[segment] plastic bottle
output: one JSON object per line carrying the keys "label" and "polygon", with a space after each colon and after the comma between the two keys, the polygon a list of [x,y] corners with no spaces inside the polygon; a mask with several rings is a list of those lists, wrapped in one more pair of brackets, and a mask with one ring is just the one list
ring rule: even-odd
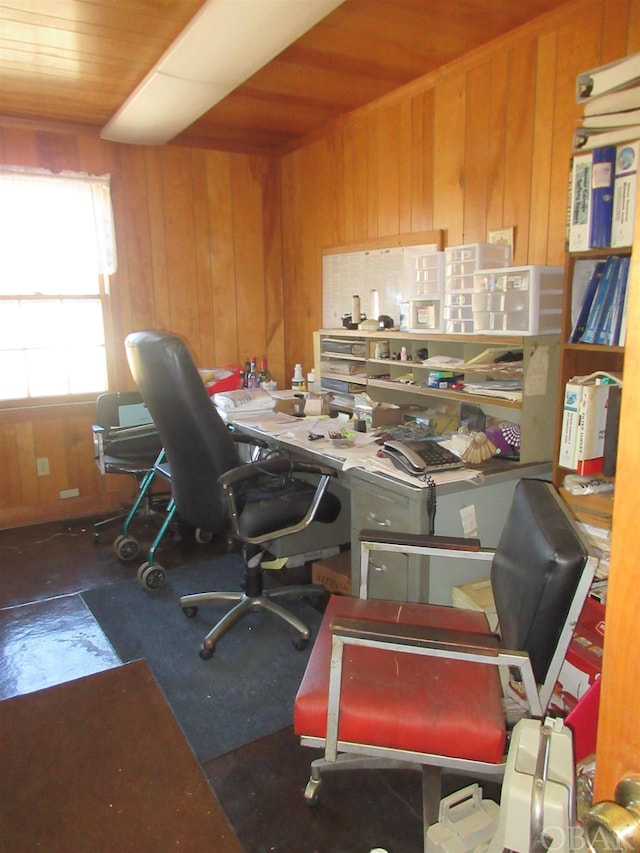
{"label": "plastic bottle", "polygon": [[315,369],[311,368],[307,375],[307,391],[312,392],[316,390],[315,387],[316,380],[315,373]]}
{"label": "plastic bottle", "polygon": [[294,369],[294,374],[291,384],[292,390],[299,392],[301,391],[305,391],[305,381],[304,376],[302,370],[302,366],[300,363],[296,363]]}

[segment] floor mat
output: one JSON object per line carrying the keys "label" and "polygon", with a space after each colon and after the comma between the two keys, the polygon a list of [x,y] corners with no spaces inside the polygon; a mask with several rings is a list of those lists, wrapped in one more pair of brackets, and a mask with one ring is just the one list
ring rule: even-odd
{"label": "floor mat", "polygon": [[[123,662],[146,658],[196,755],[201,763],[291,724],[293,702],[307,662],[311,646],[301,652],[293,648],[294,630],[265,610],[248,614],[220,641],[212,658],[204,662],[198,654],[204,635],[229,608],[228,602],[202,606],[194,618],[186,618],[178,604],[179,595],[216,589],[227,590],[239,589],[242,576],[242,560],[235,554],[169,572],[166,586],[161,590],[147,591],[134,579],[86,591],[82,596]],[[286,608],[297,614],[310,628],[314,638],[320,623],[321,613],[303,599],[286,601]]]}

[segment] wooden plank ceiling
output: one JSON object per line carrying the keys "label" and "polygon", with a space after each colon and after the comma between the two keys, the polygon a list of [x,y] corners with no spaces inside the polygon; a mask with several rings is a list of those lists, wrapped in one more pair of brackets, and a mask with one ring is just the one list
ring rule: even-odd
{"label": "wooden plank ceiling", "polygon": [[[567,1],[557,0],[347,0],[337,9],[177,137],[179,143],[233,151],[283,154],[349,111],[366,104]],[[101,129],[144,77],[199,8],[202,0],[0,0],[0,116],[88,125]]]}

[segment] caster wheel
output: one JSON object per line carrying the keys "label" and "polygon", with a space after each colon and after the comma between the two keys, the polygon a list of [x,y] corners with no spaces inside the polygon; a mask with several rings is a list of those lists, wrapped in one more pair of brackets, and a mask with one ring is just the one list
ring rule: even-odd
{"label": "caster wheel", "polygon": [[186,606],[181,609],[187,618],[194,618],[197,614],[198,610],[198,606]]}
{"label": "caster wheel", "polygon": [[304,795],[306,804],[310,807],[316,806],[319,800],[321,780],[310,779],[305,788]]}
{"label": "caster wheel", "polygon": [[296,650],[301,651],[307,648],[309,641],[307,637],[298,636],[292,641],[293,645]]}
{"label": "caster wheel", "polygon": [[213,539],[213,535],[211,532],[204,530],[198,527],[195,531],[195,541],[199,544],[208,544]]}
{"label": "caster wheel", "polygon": [[121,535],[116,538],[113,544],[114,550],[119,559],[126,561],[130,561],[134,559],[138,556],[140,549],[139,541],[132,537]]}
{"label": "caster wheel", "polygon": [[162,588],[166,582],[166,572],[162,566],[155,564],[144,563],[138,570],[138,580],[146,589],[155,590]]}
{"label": "caster wheel", "polygon": [[202,647],[199,652],[199,655],[202,660],[209,660],[214,654],[214,648]]}

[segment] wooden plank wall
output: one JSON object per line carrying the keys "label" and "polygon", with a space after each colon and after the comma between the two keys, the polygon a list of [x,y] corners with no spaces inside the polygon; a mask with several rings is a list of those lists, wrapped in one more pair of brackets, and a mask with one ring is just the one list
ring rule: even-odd
{"label": "wooden plank wall", "polygon": [[[516,263],[562,263],[570,138],[578,110],[573,98],[576,72],[639,48],[639,0],[578,0],[349,117],[326,135],[279,160],[168,146],[156,149],[106,143],[79,130],[22,126],[0,121],[0,162],[112,174],[120,264],[112,286],[115,387],[129,387],[130,381],[120,343],[131,329],[149,326],[171,329],[186,336],[201,365],[219,365],[266,352],[279,384],[288,383],[296,360],[307,370],[313,361],[312,334],[321,322],[321,247],[432,228],[444,228],[449,244],[482,241],[488,228],[516,225]],[[101,510],[131,492],[128,485],[101,482],[93,468],[90,440],[91,406],[39,411],[0,410],[0,463],[7,474],[0,492],[0,527]],[[53,473],[47,478],[35,477],[35,458],[48,455]],[[70,442],[69,410],[88,427]],[[81,498],[59,501],[59,490],[77,486],[82,479]],[[89,458],[88,468],[79,474],[77,458]],[[35,426],[49,419],[50,430]]]}
{"label": "wooden plank wall", "polygon": [[[284,332],[282,303],[279,163],[273,159],[175,147],[149,148],[111,144],[82,132],[58,132],[0,121],[0,162],[58,170],[68,169],[98,174],[111,173],[120,267],[111,280],[112,336],[114,343],[113,388],[132,388],[123,345],[127,333],[137,328],[169,329],[186,337],[200,366],[244,363],[245,358],[266,353],[277,380],[284,381]],[[69,406],[50,406],[31,409],[0,409],[0,469],[3,473],[0,494],[0,527],[106,511],[136,492],[132,479],[120,476],[101,478],[94,463],[90,427],[94,417],[94,402]],[[36,458],[49,457],[50,475],[37,477]],[[60,500],[59,491],[79,487],[81,497]]]}
{"label": "wooden plank wall", "polygon": [[[575,102],[575,79],[578,72],[640,49],[640,3],[636,0],[581,0],[572,2],[501,39],[353,114],[334,128],[332,132],[285,157],[282,164],[284,247],[285,321],[288,362],[302,361],[305,370],[313,363],[312,332],[321,322],[321,248],[417,230],[444,229],[448,245],[483,242],[489,229],[516,227],[515,263],[563,264],[568,169],[573,131],[580,109]],[[364,309],[368,308],[368,294],[361,294]]]}

